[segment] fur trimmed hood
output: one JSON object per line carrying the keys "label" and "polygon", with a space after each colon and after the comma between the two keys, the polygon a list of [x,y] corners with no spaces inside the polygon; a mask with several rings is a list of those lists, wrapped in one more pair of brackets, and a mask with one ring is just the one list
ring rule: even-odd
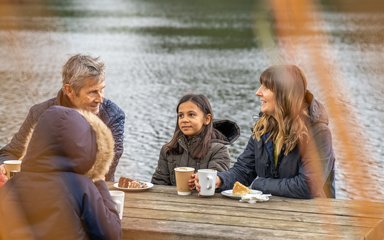
{"label": "fur trimmed hood", "polygon": [[101,121],[99,117],[92,113],[87,111],[81,110],[77,111],[85,118],[92,128],[95,133],[97,149],[95,160],[95,162],[92,167],[87,173],[86,175],[93,179],[99,176],[105,176],[108,172],[111,164],[114,157],[114,142],[112,134],[109,128]]}
{"label": "fur trimmed hood", "polygon": [[73,172],[81,174],[85,174],[92,179],[105,175],[108,171],[114,156],[114,141],[110,130],[95,114],[88,112],[60,106],[52,106],[42,114],[33,131],[21,166],[22,171],[31,172],[53,172],[57,171],[64,172]]}

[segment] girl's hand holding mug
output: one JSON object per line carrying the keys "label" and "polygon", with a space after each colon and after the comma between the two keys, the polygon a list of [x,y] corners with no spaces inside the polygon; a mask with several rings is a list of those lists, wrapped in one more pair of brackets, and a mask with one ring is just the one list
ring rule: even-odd
{"label": "girl's hand holding mug", "polygon": [[[194,184],[196,188],[197,191],[200,192],[200,189],[201,187],[199,183],[198,175],[196,174],[194,174],[194,180],[195,180]],[[217,176],[216,175],[215,188],[219,188],[221,185],[221,179]]]}
{"label": "girl's hand holding mug", "polygon": [[197,176],[197,174],[192,174],[191,178],[188,180],[189,189],[191,190],[195,189],[195,179]]}

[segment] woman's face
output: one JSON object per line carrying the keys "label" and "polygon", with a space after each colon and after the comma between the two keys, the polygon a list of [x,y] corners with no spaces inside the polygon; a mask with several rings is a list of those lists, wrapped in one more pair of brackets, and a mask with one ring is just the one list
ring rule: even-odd
{"label": "woman's face", "polygon": [[183,134],[189,137],[192,137],[198,135],[202,130],[204,125],[208,125],[210,123],[211,119],[211,115],[209,113],[206,117],[204,113],[194,102],[188,101],[179,105],[178,112],[178,123],[179,127]]}
{"label": "woman's face", "polygon": [[260,97],[261,105],[261,112],[268,115],[274,115],[275,109],[276,104],[275,95],[271,90],[267,88],[262,84],[261,85],[259,88],[256,92],[256,96]]}

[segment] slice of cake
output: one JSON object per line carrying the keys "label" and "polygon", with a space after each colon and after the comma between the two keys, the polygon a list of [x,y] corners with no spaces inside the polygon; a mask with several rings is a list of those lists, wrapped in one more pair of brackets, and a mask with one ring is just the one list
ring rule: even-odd
{"label": "slice of cake", "polygon": [[145,188],[146,186],[146,184],[129,178],[124,177],[120,177],[118,184],[118,187],[125,188]]}
{"label": "slice of cake", "polygon": [[232,190],[232,194],[236,196],[241,196],[249,193],[252,191],[249,188],[240,183],[241,182],[236,181],[234,185]]}

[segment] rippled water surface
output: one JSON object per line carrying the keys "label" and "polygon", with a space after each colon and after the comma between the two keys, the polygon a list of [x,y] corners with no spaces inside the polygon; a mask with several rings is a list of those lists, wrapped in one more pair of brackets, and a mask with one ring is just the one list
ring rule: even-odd
{"label": "rippled water surface", "polygon": [[[216,118],[227,118],[238,122],[241,128],[241,137],[230,149],[234,161],[244,147],[250,135],[250,128],[259,109],[259,103],[255,96],[259,74],[268,66],[279,62],[284,54],[276,55],[278,44],[274,33],[280,29],[275,28],[271,10],[263,1],[239,1],[219,0],[203,1],[169,0],[57,1],[0,1],[0,145],[6,144],[17,130],[32,105],[55,96],[60,87],[61,67],[69,56],[79,52],[99,56],[106,62],[107,82],[106,96],[114,101],[126,112],[125,149],[117,171],[117,176],[124,175],[149,181],[156,166],[160,147],[171,138],[176,122],[175,107],[179,98],[185,93],[194,92],[206,94],[212,103]],[[310,44],[320,31],[326,34],[327,42],[322,42],[322,46],[332,58],[326,59],[331,67],[327,71],[335,71],[339,87],[335,100],[344,105],[353,114],[342,120],[348,129],[356,130],[348,141],[333,137],[337,160],[337,195],[340,199],[357,197],[360,193],[350,189],[345,185],[345,179],[372,177],[372,186],[366,187],[376,199],[384,199],[384,143],[384,67],[384,9],[379,0],[363,6],[357,6],[359,1],[339,1],[321,1],[315,10],[320,20],[313,31],[302,37]],[[284,59],[300,65],[309,77],[309,87],[320,100],[324,100],[324,94],[320,87],[322,81],[315,81],[315,71],[306,65],[308,56],[298,52],[294,59]],[[361,148],[353,143],[362,140],[364,145],[358,156],[369,172],[350,171],[345,153],[349,147]],[[331,115],[330,119],[343,118],[343,113]],[[331,130],[337,130],[338,126],[331,123]],[[283,25],[278,28],[290,28]]]}

